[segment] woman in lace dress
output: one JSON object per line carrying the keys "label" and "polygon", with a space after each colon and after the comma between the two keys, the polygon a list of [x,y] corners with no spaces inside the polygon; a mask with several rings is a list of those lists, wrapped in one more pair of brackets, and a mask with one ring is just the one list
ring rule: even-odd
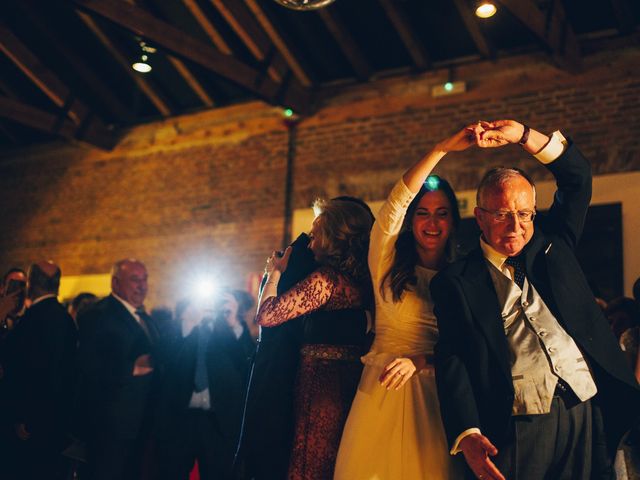
{"label": "woman in lace dress", "polygon": [[366,350],[365,344],[367,323],[365,310],[371,303],[371,285],[366,259],[372,220],[370,212],[357,202],[336,199],[315,204],[317,216],[311,230],[309,247],[320,267],[285,293],[278,296],[276,292],[281,273],[286,268],[291,249],[287,249],[281,258],[275,252],[268,261],[266,269],[268,276],[260,300],[257,322],[265,329],[304,315],[303,343],[295,391],[295,428],[288,477],[292,479],[332,479],[336,455],[344,424],[355,393],[362,369],[359,358]]}
{"label": "woman in lace dress", "polygon": [[427,155],[407,171],[394,187],[378,215],[372,230],[368,259],[375,298],[375,339],[370,351],[363,359],[364,369],[341,441],[334,478],[340,480],[403,480],[423,479],[436,480],[461,478],[460,467],[449,454],[439,411],[432,358],[438,332],[428,288],[431,277],[452,258],[455,248],[453,234],[460,218],[455,195],[447,182],[436,176],[429,176],[433,168],[448,152],[464,150],[475,143],[473,128],[469,127],[440,143]]}

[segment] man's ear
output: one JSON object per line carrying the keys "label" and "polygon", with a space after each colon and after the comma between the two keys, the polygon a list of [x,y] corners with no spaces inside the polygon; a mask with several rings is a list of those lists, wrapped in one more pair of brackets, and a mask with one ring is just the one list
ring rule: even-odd
{"label": "man's ear", "polygon": [[476,220],[481,229],[481,220],[480,216],[481,216],[483,212],[482,211],[477,205],[475,208],[474,206],[474,216]]}

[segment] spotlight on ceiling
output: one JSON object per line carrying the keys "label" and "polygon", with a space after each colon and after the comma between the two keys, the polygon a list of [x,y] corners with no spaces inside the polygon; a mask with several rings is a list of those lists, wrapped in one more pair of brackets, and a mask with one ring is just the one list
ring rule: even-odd
{"label": "spotlight on ceiling", "polygon": [[152,67],[150,61],[150,56],[156,52],[156,48],[150,46],[145,43],[142,39],[139,43],[141,53],[134,63],[132,64],[132,68],[136,71],[142,73],[147,73],[151,71]]}
{"label": "spotlight on ceiling", "polygon": [[290,9],[297,10],[313,10],[322,8],[332,3],[335,0],[274,0],[279,4]]}
{"label": "spotlight on ceiling", "polygon": [[475,13],[477,17],[482,18],[488,18],[492,16],[496,13],[497,9],[494,3],[489,1],[479,1],[476,6]]}

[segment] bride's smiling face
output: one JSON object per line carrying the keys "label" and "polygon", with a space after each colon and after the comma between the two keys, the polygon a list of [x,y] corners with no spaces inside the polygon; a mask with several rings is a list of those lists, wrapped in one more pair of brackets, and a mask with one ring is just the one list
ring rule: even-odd
{"label": "bride's smiling face", "polygon": [[450,203],[446,195],[440,190],[425,193],[420,200],[413,215],[412,222],[412,231],[417,248],[430,251],[434,250],[439,251],[444,251],[445,246],[453,228],[453,217]]}

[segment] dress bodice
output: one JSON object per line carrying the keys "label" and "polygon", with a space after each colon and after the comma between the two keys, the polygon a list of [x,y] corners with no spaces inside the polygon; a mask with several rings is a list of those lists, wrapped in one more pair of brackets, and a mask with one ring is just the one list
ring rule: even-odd
{"label": "dress bodice", "polygon": [[[420,354],[432,354],[438,335],[437,325],[429,292],[429,282],[437,272],[416,265],[415,272],[417,281],[415,286],[404,291],[398,303],[393,301],[392,293],[385,281],[385,277],[392,266],[395,256],[395,244],[403,222],[407,207],[415,195],[400,181],[396,185],[380,211],[372,230],[369,254],[369,264],[372,275],[376,309],[375,314],[375,339],[370,352],[363,359],[365,364],[385,365],[389,360],[399,355],[406,356]],[[384,295],[380,288],[385,282]]]}
{"label": "dress bodice", "polygon": [[305,316],[303,320],[304,324],[303,341],[304,344],[320,344],[343,345],[364,346],[366,342],[367,319],[365,310],[356,308],[351,309],[329,310],[322,310],[311,313]]}

